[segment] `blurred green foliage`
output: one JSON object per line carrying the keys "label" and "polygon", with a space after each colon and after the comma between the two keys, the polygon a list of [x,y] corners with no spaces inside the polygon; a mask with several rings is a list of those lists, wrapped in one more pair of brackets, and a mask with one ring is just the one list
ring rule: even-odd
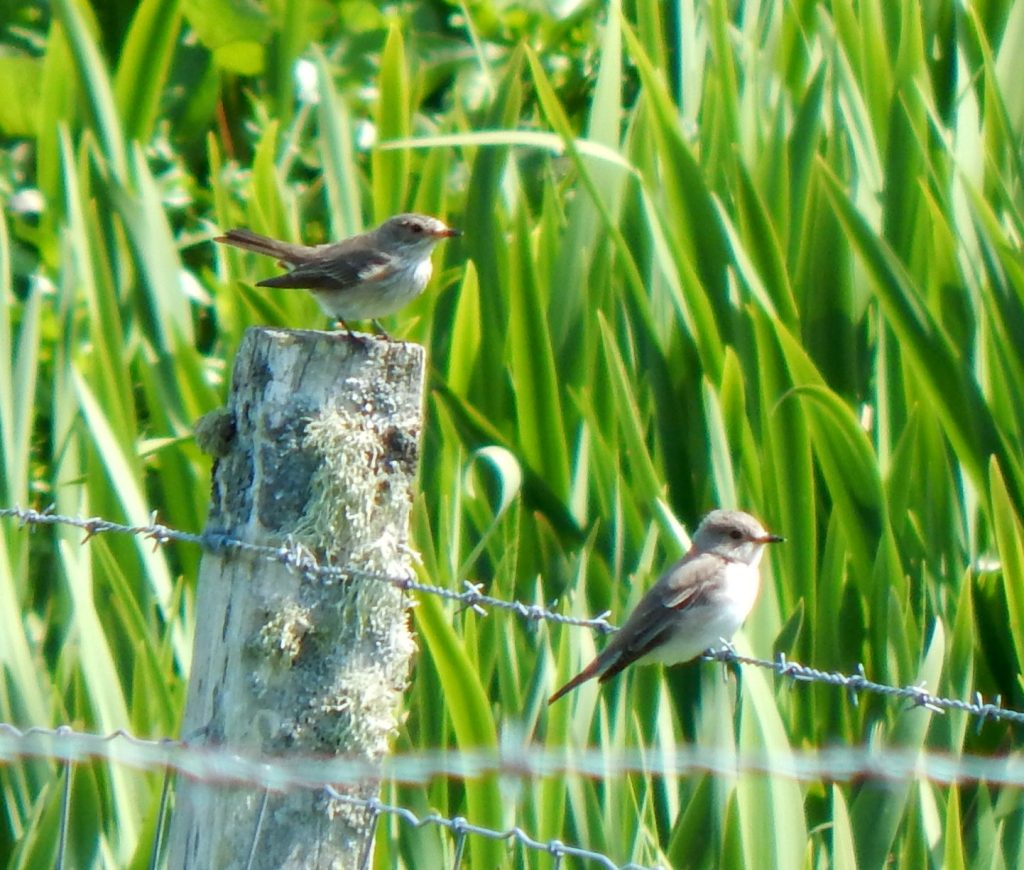
{"label": "blurred green foliage", "polygon": [[[789,539],[763,568],[764,588],[739,644],[762,656],[778,650],[820,668],[866,668],[871,678],[967,698],[977,691],[1024,708],[1024,557],[1020,551],[1024,493],[1024,260],[1021,256],[1024,6],[1008,2],[853,2],[397,3],[227,0],[0,4],[0,198],[0,504],[53,505],[64,513],[202,528],[210,468],[189,434],[193,420],[224,401],[234,349],[251,324],[320,325],[321,317],[306,295],[256,291],[268,263],[214,247],[211,237],[232,224],[311,243],[345,236],[403,209],[439,214],[467,232],[438,252],[431,290],[386,325],[391,333],[427,345],[432,367],[414,533],[431,582],[483,581],[490,593],[621,620],[656,575],[686,547],[685,529],[713,506],[744,506]],[[666,754],[683,741],[769,756],[799,747],[863,744],[960,752],[1013,752],[1017,736],[1005,727],[851,698],[820,686],[785,691],[754,671],[727,685],[710,665],[629,672],[602,689],[590,684],[549,710],[545,697],[602,643],[577,628],[546,629],[424,601],[413,612],[421,647],[398,749],[493,745],[504,731],[546,746],[646,747]],[[971,784],[800,783],[745,774],[734,778],[554,778],[520,783],[509,797],[491,781],[384,787],[385,799],[602,850],[614,860],[678,866],[1020,866],[1023,818],[1018,790]],[[109,538],[87,544],[69,529],[26,530],[0,523],[0,721],[168,736],[178,729],[190,654],[197,552]],[[128,865],[146,861],[159,799],[160,778],[97,765],[77,768],[71,797],[73,866]],[[0,854],[12,867],[52,863],[63,773],[35,760],[0,768],[5,811]],[[417,854],[452,860],[449,838],[383,821],[375,864],[417,866]],[[547,866],[547,858],[470,839],[472,866]]]}

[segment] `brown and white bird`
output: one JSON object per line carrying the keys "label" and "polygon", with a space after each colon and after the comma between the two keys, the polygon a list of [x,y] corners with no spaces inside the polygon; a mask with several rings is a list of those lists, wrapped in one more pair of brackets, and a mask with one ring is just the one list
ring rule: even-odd
{"label": "brown and white bird", "polygon": [[594,676],[603,683],[632,663],[652,663],[675,664],[691,660],[723,640],[729,640],[750,612],[759,590],[759,565],[765,545],[783,541],[782,537],[769,533],[752,515],[736,510],[714,510],[704,518],[693,535],[691,547],[684,557],[668,569],[640,601],[626,621],[600,653],[584,670],[551,696],[549,704]]}
{"label": "brown and white bird", "polygon": [[261,287],[307,290],[316,298],[322,310],[348,330],[347,320],[372,319],[377,327],[376,319],[399,310],[423,292],[432,273],[431,252],[440,241],[461,234],[437,218],[413,213],[396,215],[372,230],[335,243],[307,246],[274,239],[243,228],[232,229],[214,241],[277,258],[282,266],[290,270],[285,274],[256,282]]}

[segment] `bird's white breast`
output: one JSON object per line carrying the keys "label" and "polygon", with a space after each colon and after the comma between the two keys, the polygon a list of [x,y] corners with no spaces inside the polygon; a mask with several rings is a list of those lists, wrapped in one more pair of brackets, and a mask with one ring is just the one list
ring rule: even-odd
{"label": "bird's white breast", "polygon": [[752,564],[730,563],[724,568],[727,579],[723,592],[723,599],[725,603],[724,617],[734,623],[730,634],[735,632],[750,613],[759,591],[759,573],[756,562]]}
{"label": "bird's white breast", "polygon": [[432,263],[428,253],[424,258],[382,276],[371,276],[366,280],[340,291],[320,291],[316,294],[321,306],[330,316],[351,319],[361,319],[382,317],[397,311],[413,300],[425,289],[432,272]]}
{"label": "bird's white breast", "polygon": [[417,286],[420,292],[424,289],[432,274],[432,261],[428,252],[427,256],[420,260],[415,266],[413,283]]}
{"label": "bird's white breast", "polygon": [[675,627],[670,637],[644,657],[642,661],[674,664],[691,660],[709,648],[720,646],[721,640],[730,640],[751,611],[759,590],[759,575],[756,565],[727,561],[722,568],[721,584],[716,592],[707,596],[707,600],[698,605],[678,611]]}

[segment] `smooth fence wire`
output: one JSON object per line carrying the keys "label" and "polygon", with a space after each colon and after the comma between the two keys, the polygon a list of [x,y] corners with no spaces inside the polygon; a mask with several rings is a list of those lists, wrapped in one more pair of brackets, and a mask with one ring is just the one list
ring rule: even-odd
{"label": "smooth fence wire", "polygon": [[145,772],[168,771],[210,784],[240,786],[272,792],[352,787],[371,781],[387,781],[403,785],[426,785],[439,778],[469,780],[495,775],[510,782],[571,776],[595,780],[633,775],[673,778],[706,774],[729,778],[750,775],[786,778],[801,782],[847,782],[867,778],[888,782],[925,780],[941,786],[977,782],[1024,789],[1024,757],[1013,755],[992,756],[952,754],[926,750],[840,745],[818,749],[777,748],[751,751],[732,748],[682,744],[671,750],[548,747],[511,741],[492,748],[414,751],[393,754],[374,762],[359,757],[298,755],[281,757],[245,753],[228,747],[190,744],[184,741],[139,738],[122,730],[103,735],[63,728],[20,728],[0,722],[0,764],[33,757],[73,765],[97,760],[120,764]]}
{"label": "smooth fence wire", "polygon": [[[387,576],[352,567],[321,564],[309,550],[293,542],[277,547],[251,544],[220,533],[208,531],[201,534],[185,532],[152,521],[145,525],[127,525],[96,517],[90,519],[16,507],[0,509],[0,518],[14,518],[24,525],[65,525],[81,529],[86,535],[83,543],[93,536],[110,533],[140,536],[150,539],[158,546],[174,541],[197,545],[210,552],[239,551],[282,564],[307,576],[331,582],[343,582],[353,578],[366,578],[388,583],[404,590],[434,595],[486,616],[487,608],[513,613],[526,621],[542,621],[588,628],[605,634],[617,629],[607,621],[608,612],[592,618],[566,616],[539,605],[501,599],[481,593],[482,584],[463,581],[464,591],[458,592],[440,586],[418,582],[411,577]],[[704,659],[771,670],[779,677],[798,683],[819,683],[844,689],[855,702],[861,692],[910,701],[912,705],[935,712],[960,711],[977,718],[979,728],[987,721],[1002,721],[1024,726],[1024,712],[1003,708],[999,696],[987,703],[979,692],[970,700],[947,698],[930,693],[923,685],[894,686],[873,681],[867,677],[861,663],[853,674],[823,671],[789,660],[781,653],[774,661],[741,655],[727,643],[722,648],[705,654]]]}

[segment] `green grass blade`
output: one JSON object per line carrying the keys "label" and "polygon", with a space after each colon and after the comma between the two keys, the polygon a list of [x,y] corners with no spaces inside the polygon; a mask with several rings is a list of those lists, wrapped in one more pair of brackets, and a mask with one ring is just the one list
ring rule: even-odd
{"label": "green grass blade", "polygon": [[[493,728],[487,695],[477,679],[476,672],[437,599],[431,596],[423,596],[414,612],[417,626],[423,637],[444,691],[445,705],[451,718],[458,747],[466,750],[497,748],[497,736]],[[502,829],[505,824],[505,810],[496,779],[492,775],[466,783],[467,816],[473,824]],[[503,847],[494,841],[471,837],[469,847],[474,866],[501,866]]]}
{"label": "green grass blade", "polygon": [[152,136],[159,114],[173,54],[178,41],[181,22],[181,0],[143,0],[136,9],[122,47],[113,84],[114,103],[123,122],[123,131],[126,139],[147,143]]}

